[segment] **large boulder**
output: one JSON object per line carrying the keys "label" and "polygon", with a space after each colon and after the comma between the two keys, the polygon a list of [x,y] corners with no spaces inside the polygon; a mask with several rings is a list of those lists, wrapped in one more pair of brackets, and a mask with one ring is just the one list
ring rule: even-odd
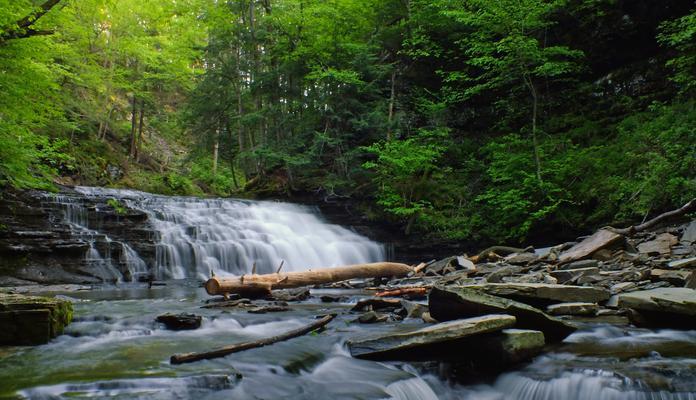
{"label": "large boulder", "polygon": [[69,301],[53,298],[29,296],[14,294],[0,294],[0,345],[35,345],[47,343],[52,338],[62,334],[65,326],[71,322],[73,313],[72,305]]}
{"label": "large boulder", "polygon": [[623,236],[621,235],[606,229],[599,230],[589,237],[560,254],[558,261],[563,264],[588,258],[598,251],[618,243],[623,240]]}
{"label": "large boulder", "polygon": [[516,321],[515,317],[508,315],[488,315],[473,318],[450,321],[433,325],[413,331],[393,334],[362,340],[354,340],[347,342],[352,356],[358,358],[374,360],[429,360],[438,359],[449,350],[457,349],[457,342],[465,338],[477,335],[499,331],[503,329],[512,327]]}
{"label": "large boulder", "polygon": [[556,342],[561,341],[576,330],[576,327],[569,323],[550,316],[538,309],[523,303],[501,297],[490,295],[467,286],[435,286],[431,291],[429,297],[430,315],[438,321],[446,321],[489,314],[507,314],[515,316],[517,320],[515,327],[542,331],[549,342]]}
{"label": "large boulder", "polygon": [[619,307],[631,309],[630,317],[632,322],[637,326],[685,329],[696,329],[696,290],[688,288],[657,288],[657,289],[637,291],[619,295],[618,302]]}
{"label": "large boulder", "polygon": [[544,306],[557,303],[566,302],[584,302],[599,303],[607,301],[611,295],[609,291],[602,288],[554,284],[536,283],[485,283],[487,284],[471,285],[465,287],[484,292],[488,294],[512,299],[521,302],[536,306]]}

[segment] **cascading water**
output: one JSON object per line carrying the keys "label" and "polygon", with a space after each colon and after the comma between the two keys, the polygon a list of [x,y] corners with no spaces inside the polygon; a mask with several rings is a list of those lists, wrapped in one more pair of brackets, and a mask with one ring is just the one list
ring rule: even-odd
{"label": "cascading water", "polygon": [[[220,275],[249,273],[255,264],[257,273],[274,272],[282,262],[284,271],[301,270],[316,267],[342,265],[383,260],[385,256],[383,246],[340,226],[324,223],[312,208],[279,202],[159,196],[137,191],[84,187],[77,187],[76,191],[87,197],[104,199],[113,198],[133,209],[139,210],[147,214],[151,225],[157,236],[155,264],[150,272],[160,279],[207,278],[213,273]],[[129,268],[134,275],[142,274],[147,266],[133,249],[129,247],[122,252],[129,258]],[[66,219],[83,218],[74,208],[68,208]]]}

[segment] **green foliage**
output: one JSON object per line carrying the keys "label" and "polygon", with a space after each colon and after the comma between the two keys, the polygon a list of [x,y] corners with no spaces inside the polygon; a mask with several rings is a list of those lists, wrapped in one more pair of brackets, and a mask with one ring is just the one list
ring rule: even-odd
{"label": "green foliage", "polygon": [[107,205],[108,205],[113,208],[115,212],[119,215],[124,215],[128,212],[127,208],[116,199],[114,198],[109,198],[111,199],[107,200]]}
{"label": "green foliage", "polygon": [[667,66],[671,67],[673,71],[672,79],[679,87],[680,94],[694,94],[696,91],[696,8],[691,13],[675,20],[663,22],[660,26],[660,32],[657,37],[658,41],[663,45],[671,48],[675,50],[674,57],[667,61]]}

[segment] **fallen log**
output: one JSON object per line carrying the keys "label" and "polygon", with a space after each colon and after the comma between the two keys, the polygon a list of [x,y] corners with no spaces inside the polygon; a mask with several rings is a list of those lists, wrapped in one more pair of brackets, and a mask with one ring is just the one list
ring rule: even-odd
{"label": "fallen log", "polygon": [[468,258],[469,260],[476,264],[477,263],[487,261],[489,254],[493,253],[499,256],[506,256],[515,253],[534,252],[532,247],[523,248],[519,248],[507,246],[491,246],[478,253],[478,254]]}
{"label": "fallen log", "polygon": [[692,211],[696,210],[696,197],[678,209],[666,212],[659,215],[652,219],[645,222],[644,223],[626,228],[620,229],[610,227],[606,228],[617,234],[626,235],[631,235],[651,228],[663,221],[682,216]]}
{"label": "fallen log", "polygon": [[414,268],[406,264],[386,262],[362,264],[331,268],[323,268],[314,270],[256,275],[258,274],[244,275],[237,277],[213,277],[206,282],[205,287],[208,294],[213,295],[228,295],[233,293],[254,296],[261,296],[270,295],[272,289],[285,289],[329,283],[361,278],[398,277],[404,277],[413,272]]}
{"label": "fallen log", "polygon": [[206,352],[176,354],[171,356],[170,361],[171,364],[180,364],[193,362],[208,359],[220,358],[230,354],[264,346],[287,340],[307,334],[322,328],[335,318],[335,314],[329,314],[308,325],[285,333],[280,335],[249,342],[245,342],[223,347],[218,349]]}

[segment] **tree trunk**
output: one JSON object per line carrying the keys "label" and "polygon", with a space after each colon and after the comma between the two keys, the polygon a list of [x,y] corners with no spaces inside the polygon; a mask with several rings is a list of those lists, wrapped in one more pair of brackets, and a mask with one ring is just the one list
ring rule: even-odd
{"label": "tree trunk", "polygon": [[135,158],[136,150],[136,137],[137,129],[136,131],[137,123],[137,100],[135,94],[133,94],[132,99],[132,103],[131,126],[130,141],[129,158]]}
{"label": "tree trunk", "polygon": [[212,158],[213,156],[212,165],[212,170],[213,176],[216,176],[217,172],[218,165],[219,149],[219,134],[220,128],[218,127],[215,132]]}
{"label": "tree trunk", "polygon": [[208,294],[213,295],[242,294],[260,296],[270,293],[274,289],[284,289],[336,282],[352,279],[363,278],[390,277],[403,277],[413,272],[413,268],[405,264],[386,262],[361,264],[296,272],[280,273],[258,275],[254,274],[235,277],[213,277],[206,282],[205,287]]}
{"label": "tree trunk", "polygon": [[208,352],[179,354],[173,355],[170,359],[170,364],[179,364],[192,362],[207,359],[219,358],[234,353],[246,350],[260,347],[287,340],[307,334],[322,328],[335,318],[334,313],[323,317],[310,324],[285,333],[280,335],[249,342],[240,343],[228,346]]}
{"label": "tree trunk", "polygon": [[536,175],[539,183],[543,183],[541,172],[541,168],[537,136],[537,124],[538,102],[538,94],[533,82],[529,76],[525,74],[524,77],[525,82],[527,85],[533,100],[532,123],[532,138],[536,168]]}
{"label": "tree trunk", "polygon": [[141,150],[143,137],[144,116],[145,102],[143,98],[140,103],[140,111],[138,131],[137,138],[135,160],[138,161]]}
{"label": "tree trunk", "polygon": [[389,141],[392,139],[392,125],[394,114],[395,93],[396,85],[395,83],[396,79],[397,71],[396,66],[392,73],[391,78],[391,88],[389,104],[388,111],[388,120],[387,141]]}

